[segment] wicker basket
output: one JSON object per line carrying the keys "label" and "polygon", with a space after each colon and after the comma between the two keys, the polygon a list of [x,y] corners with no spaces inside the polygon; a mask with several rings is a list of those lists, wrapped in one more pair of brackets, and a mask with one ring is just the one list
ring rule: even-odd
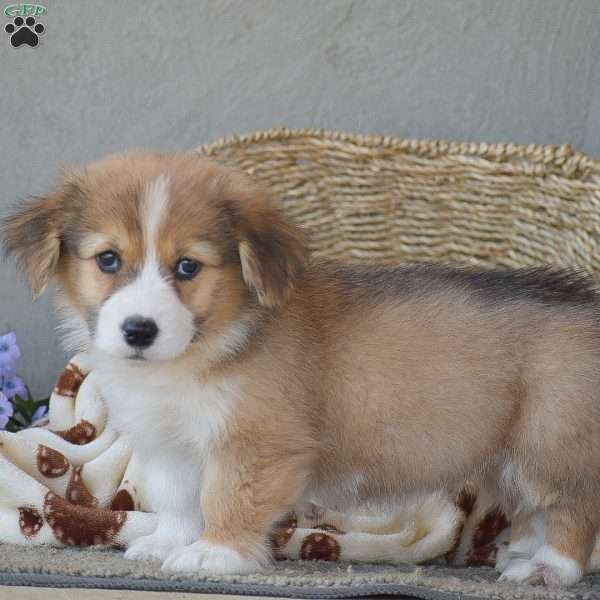
{"label": "wicker basket", "polygon": [[600,280],[600,163],[566,146],[495,144],[468,144],[353,135],[324,131],[277,129],[244,136],[227,138],[199,148],[200,152],[242,169],[272,188],[291,218],[309,231],[311,249],[320,256],[388,263],[428,261],[442,261],[484,266],[527,266],[543,264],[560,264],[587,270]]}

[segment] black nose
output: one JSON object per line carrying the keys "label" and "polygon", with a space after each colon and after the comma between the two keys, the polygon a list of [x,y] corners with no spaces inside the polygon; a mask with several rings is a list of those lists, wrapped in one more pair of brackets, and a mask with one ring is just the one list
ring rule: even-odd
{"label": "black nose", "polygon": [[152,345],[158,333],[158,328],[154,320],[138,316],[131,316],[124,321],[121,327],[126,341],[130,346],[141,349],[147,348]]}

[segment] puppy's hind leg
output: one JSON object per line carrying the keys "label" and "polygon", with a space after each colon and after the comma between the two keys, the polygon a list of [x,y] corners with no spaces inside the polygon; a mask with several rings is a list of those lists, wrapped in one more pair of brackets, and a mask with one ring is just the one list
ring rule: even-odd
{"label": "puppy's hind leg", "polygon": [[550,507],[543,512],[547,525],[547,543],[538,550],[532,559],[541,570],[545,583],[550,586],[570,585],[580,579],[587,568],[596,537],[598,526],[594,503],[574,499],[566,505],[557,505]]}
{"label": "puppy's hind leg", "polygon": [[518,385],[519,407],[507,444],[507,455],[514,466],[519,498],[541,514],[545,529],[545,542],[530,559],[519,559],[509,562],[502,574],[503,579],[515,581],[543,581],[550,586],[568,586],[578,581],[586,571],[600,523],[600,516],[595,505],[600,494],[600,481],[598,474],[600,458],[600,333],[596,315],[592,319],[582,314],[577,317],[562,318],[556,317],[544,325],[544,334],[532,340]]}

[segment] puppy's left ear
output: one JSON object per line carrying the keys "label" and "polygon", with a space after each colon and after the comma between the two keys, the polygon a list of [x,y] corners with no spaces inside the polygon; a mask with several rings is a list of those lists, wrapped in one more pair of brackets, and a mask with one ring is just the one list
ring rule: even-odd
{"label": "puppy's left ear", "polygon": [[296,226],[287,220],[274,205],[267,191],[244,180],[237,188],[233,204],[234,226],[237,231],[239,246],[239,255],[244,279],[249,288],[254,290],[260,303],[264,306],[275,308],[282,306],[287,301],[306,266],[308,253],[303,232]]}
{"label": "puppy's left ear", "polygon": [[37,296],[41,294],[56,271],[60,255],[61,247],[63,194],[57,193],[44,198],[34,198],[20,207],[0,224],[0,235],[6,254],[15,256],[20,266],[24,271],[33,294]]}

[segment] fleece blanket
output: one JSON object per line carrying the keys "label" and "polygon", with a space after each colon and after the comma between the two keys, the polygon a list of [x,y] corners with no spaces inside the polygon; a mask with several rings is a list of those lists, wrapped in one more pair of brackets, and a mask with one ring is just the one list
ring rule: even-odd
{"label": "fleece blanket", "polygon": [[[51,398],[47,423],[15,433],[0,432],[0,542],[28,545],[127,547],[135,538],[152,533],[157,520],[145,497],[141,466],[143,457],[136,453],[129,439],[109,426],[107,409],[101,395],[101,381],[97,380],[85,354],[79,354],[70,362],[60,376]],[[493,566],[499,548],[508,543],[509,523],[496,500],[487,491],[466,485],[456,499],[443,492],[407,499],[385,511],[385,516],[368,510],[342,513],[312,504],[292,512],[273,528],[270,537],[274,558],[336,561],[399,562],[419,563],[440,560],[454,565]],[[596,545],[591,567],[600,567],[600,544]]]}

